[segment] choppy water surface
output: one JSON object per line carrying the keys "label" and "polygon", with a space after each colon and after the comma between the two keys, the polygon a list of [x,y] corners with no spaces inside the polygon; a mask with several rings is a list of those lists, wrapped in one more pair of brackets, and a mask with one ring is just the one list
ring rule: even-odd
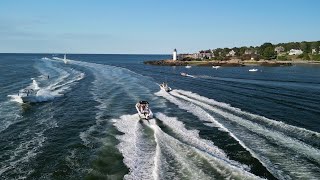
{"label": "choppy water surface", "polygon": [[[224,179],[320,179],[320,65],[300,65],[288,67],[259,67],[259,72],[249,72],[250,67],[230,67],[215,69],[208,67],[171,67],[149,66],[143,64],[143,60],[163,59],[169,56],[151,55],[69,55],[67,64],[51,55],[37,54],[0,54],[0,179]],[[140,121],[134,106],[138,100],[148,100],[156,118],[147,121]],[[22,104],[18,93],[27,88],[39,89],[34,104]],[[159,90],[158,84],[166,80],[174,90],[168,93]],[[194,77],[181,77],[180,72],[188,73]]]}

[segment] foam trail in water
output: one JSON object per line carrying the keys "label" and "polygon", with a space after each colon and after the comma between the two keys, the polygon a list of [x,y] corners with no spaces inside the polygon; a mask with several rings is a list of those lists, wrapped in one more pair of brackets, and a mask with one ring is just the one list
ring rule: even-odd
{"label": "foam trail in water", "polygon": [[[20,176],[18,179],[26,179],[34,170],[29,167],[29,163],[31,159],[35,158],[40,151],[40,149],[43,145],[46,139],[45,132],[49,129],[58,127],[57,122],[53,120],[51,114],[43,114],[44,118],[39,121],[35,122],[35,125],[27,128],[21,133],[16,138],[22,140],[18,143],[14,144],[9,144],[9,146],[13,146],[14,149],[4,150],[0,156],[3,160],[0,163],[0,177],[8,177],[12,174]],[[7,160],[3,158],[8,157]]]}
{"label": "foam trail in water", "polygon": [[117,147],[124,156],[124,162],[129,169],[130,170],[129,174],[125,175],[124,179],[156,179],[154,173],[155,169],[154,158],[156,156],[154,146],[147,141],[144,136],[142,127],[139,122],[139,117],[136,113],[136,115],[125,115],[120,117],[120,119],[116,120],[114,124],[120,132],[125,133],[117,138],[121,141]]}
{"label": "foam trail in water", "polygon": [[216,101],[212,99],[207,98],[191,92],[180,90],[176,90],[176,92],[189,97],[206,103],[217,107],[232,111],[232,112],[249,117],[249,120],[251,120],[255,122],[263,123],[263,124],[271,127],[286,133],[287,134],[296,138],[301,139],[307,142],[313,142],[317,140],[316,144],[320,145],[320,133],[309,130],[302,128],[286,124],[286,123],[266,118],[266,117],[254,114],[249,113],[241,110],[241,109],[233,107],[228,104]]}
{"label": "foam trail in water", "polygon": [[231,121],[237,122],[239,124],[247,128],[253,132],[260,134],[262,136],[264,136],[272,141],[277,143],[278,144],[287,148],[294,149],[292,150],[306,156],[312,160],[318,162],[320,165],[320,151],[296,139],[291,138],[281,133],[271,130],[252,122],[232,114],[228,113],[196,100],[192,99],[174,92],[172,92],[172,95],[183,99],[201,106],[216,113],[225,117]]}
{"label": "foam trail in water", "polygon": [[[21,90],[18,95],[8,95],[11,99],[11,100],[16,102],[23,103],[21,96],[26,96],[23,92],[29,89],[35,90],[36,92],[28,97],[28,101],[32,103],[43,102],[50,101],[57,97],[59,97],[75,83],[79,81],[85,77],[85,74],[70,67],[63,67],[58,64],[60,63],[54,63],[48,60],[44,61],[38,61],[36,67],[42,74],[38,79],[32,78],[32,83],[24,89]],[[45,85],[40,86],[38,81],[40,81]],[[48,78],[43,78],[47,76]]]}
{"label": "foam trail in water", "polygon": [[[267,129],[267,128],[255,123],[224,111],[218,109],[200,101],[196,100],[180,94],[175,91],[172,91],[171,94],[163,95],[162,96],[174,103],[181,106],[183,102],[171,96],[172,95],[196,106],[197,105],[202,107],[224,117],[229,121],[231,121],[241,125],[241,127],[251,131],[256,134],[250,134],[244,135],[242,130],[237,130],[238,127],[233,127],[229,125],[228,129],[229,128],[233,128],[233,132],[237,134],[237,139],[239,138],[243,141],[238,141],[245,145],[241,142],[246,141],[246,146],[244,146],[253,156],[260,160],[261,163],[280,179],[288,178],[288,175],[284,171],[291,172],[289,176],[295,177],[299,177],[304,174],[310,176],[316,176],[315,172],[318,171],[314,163],[318,164],[320,157],[319,150],[312,147],[304,143],[299,140],[293,139],[289,137],[282,133]],[[286,151],[287,155],[291,154],[294,162],[290,162],[290,159],[283,160],[281,155],[283,151]],[[263,139],[252,141],[251,137],[256,135],[260,135],[254,139],[257,139],[261,137],[267,138],[267,141],[263,140]],[[277,161],[281,161],[281,164],[275,166],[272,164],[279,162]],[[275,143],[280,146],[276,148],[271,145]],[[313,164],[309,162],[304,158],[307,158],[313,162]],[[301,163],[301,165],[296,165],[297,162]],[[302,166],[309,168],[298,168]],[[300,175],[298,175],[294,172],[299,172]],[[189,110],[190,112],[195,111],[193,110]],[[202,113],[206,113],[204,110]],[[192,113],[196,115],[198,113]],[[247,147],[248,144],[250,148]]]}
{"label": "foam trail in water", "polygon": [[165,115],[161,113],[156,113],[156,117],[160,120],[167,126],[171,128],[177,136],[181,138],[183,142],[187,143],[187,144],[192,146],[217,158],[227,162],[232,165],[240,167],[243,169],[250,170],[249,167],[239,164],[238,162],[232,161],[228,159],[226,154],[220,149],[214,145],[212,141],[206,140],[199,137],[199,131],[197,130],[187,130],[182,122],[178,121],[177,118],[173,117],[168,117]]}
{"label": "foam trail in water", "polygon": [[[198,137],[195,136],[194,132],[187,131],[185,128],[175,132],[181,136],[188,136],[192,138],[187,141],[192,141],[194,143],[186,144],[171,136],[163,132],[156,124],[154,118],[147,123],[145,121],[145,124],[153,129],[155,134],[155,137],[160,148],[171,153],[180,164],[183,168],[181,169],[186,169],[189,178],[198,179],[210,179],[214,177],[219,178],[224,178],[231,179],[235,178],[254,179],[258,179],[260,178],[246,171],[242,167],[239,163],[233,163],[225,157],[220,150],[213,150],[212,145],[211,148],[212,152],[217,153],[223,157],[223,158],[214,155],[199,149],[199,145],[205,145],[202,143],[206,143],[209,141],[202,140]],[[179,122],[169,118],[162,114],[156,114],[169,124],[169,122],[174,122],[181,127]],[[210,163],[210,167],[204,167],[202,161]],[[210,146],[210,142],[206,147]],[[172,128],[175,125],[171,125]],[[188,139],[188,137],[184,137],[187,139]],[[176,127],[175,129],[180,127]]]}

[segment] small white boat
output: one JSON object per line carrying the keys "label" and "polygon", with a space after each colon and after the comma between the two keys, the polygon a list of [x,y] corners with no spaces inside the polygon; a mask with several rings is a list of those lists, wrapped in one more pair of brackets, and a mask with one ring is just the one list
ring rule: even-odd
{"label": "small white boat", "polygon": [[153,118],[153,114],[150,108],[149,107],[149,103],[146,101],[139,101],[135,106],[140,118],[143,119],[149,120],[149,119]]}
{"label": "small white boat", "polygon": [[216,69],[220,68],[220,66],[212,66],[212,68]]}
{"label": "small white boat", "polygon": [[30,89],[26,89],[21,92],[19,92],[18,96],[22,99],[23,103],[33,103],[37,102],[37,92],[40,90]]}
{"label": "small white boat", "polygon": [[187,76],[189,74],[181,72],[181,74],[180,72],[181,76]]}
{"label": "small white boat", "polygon": [[191,68],[193,66],[188,65],[186,66],[184,67],[186,68]]}
{"label": "small white boat", "polygon": [[167,83],[163,82],[163,83],[159,85],[161,89],[167,92],[170,92],[172,89],[169,87]]}
{"label": "small white boat", "polygon": [[195,78],[195,76],[187,74],[188,73],[180,73],[181,75],[182,76]]}
{"label": "small white boat", "polygon": [[254,72],[258,71],[258,69],[249,69],[249,72]]}

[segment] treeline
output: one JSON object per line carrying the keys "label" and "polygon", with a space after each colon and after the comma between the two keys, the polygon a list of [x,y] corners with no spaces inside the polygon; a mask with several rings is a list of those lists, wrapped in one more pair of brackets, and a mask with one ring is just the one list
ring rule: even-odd
{"label": "treeline", "polygon": [[[316,54],[319,54],[320,46],[320,41],[316,41],[310,42],[302,41],[304,42],[297,42],[281,43],[275,44],[269,43],[265,43],[260,46],[253,47],[253,46],[248,47],[244,46],[243,47],[225,48],[219,48],[211,50],[202,50],[198,53],[211,53],[215,56],[211,59],[222,60],[227,60],[231,59],[230,51],[234,50],[233,51],[234,53],[233,57],[236,57],[242,59],[256,59],[254,60],[263,59],[270,60],[279,58],[283,60],[287,60],[287,52],[291,50],[292,49],[299,49],[303,51],[303,54],[298,57],[299,58],[304,58],[308,60],[312,55],[313,48],[316,52]],[[275,51],[276,47],[279,47],[277,52]],[[315,58],[319,58],[318,55],[314,55]],[[279,57],[279,56],[283,56],[284,57]]]}

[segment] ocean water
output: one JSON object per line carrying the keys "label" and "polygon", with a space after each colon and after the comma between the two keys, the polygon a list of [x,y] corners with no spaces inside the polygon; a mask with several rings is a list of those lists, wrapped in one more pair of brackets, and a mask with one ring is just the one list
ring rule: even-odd
{"label": "ocean water", "polygon": [[[170,58],[165,55],[67,55],[68,64],[50,54],[0,54],[0,179],[189,179],[320,179],[320,65],[298,65],[287,67],[258,67],[258,72],[249,72],[250,67],[222,67],[218,69],[207,67],[168,67],[144,65],[142,61]],[[138,100],[148,100],[155,117],[148,121],[139,119],[134,106]],[[36,103],[23,105],[17,93],[25,88],[39,88],[39,92],[35,98]],[[169,93],[160,91],[158,84],[166,80],[174,90]],[[194,77],[181,77],[180,72],[188,73]]]}

